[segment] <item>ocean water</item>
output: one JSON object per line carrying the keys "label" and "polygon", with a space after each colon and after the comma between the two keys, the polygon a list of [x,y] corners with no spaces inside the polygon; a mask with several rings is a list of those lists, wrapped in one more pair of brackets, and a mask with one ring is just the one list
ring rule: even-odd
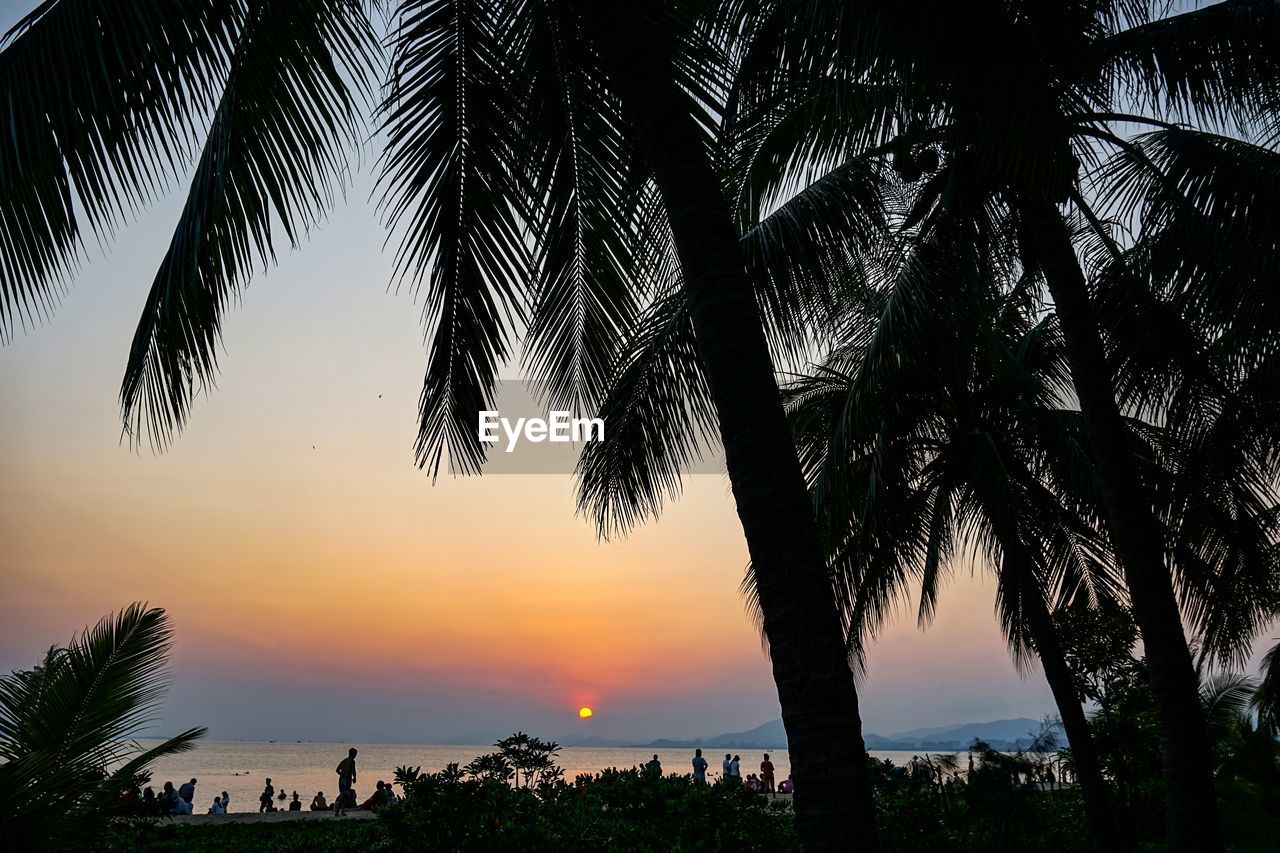
{"label": "ocean water", "polygon": [[[194,804],[196,813],[206,813],[214,797],[227,790],[231,798],[231,812],[256,811],[267,776],[272,779],[276,792],[299,793],[305,810],[317,791],[322,791],[330,802],[337,789],[336,766],[352,745],[358,748],[356,793],[361,800],[373,793],[377,781],[394,781],[394,769],[399,765],[421,766],[424,771],[438,771],[451,761],[464,765],[479,755],[493,750],[491,745],[445,745],[235,741],[205,740],[192,751],[153,763],[151,785],[158,792],[166,781],[172,781],[176,787],[194,777],[198,780]],[[595,773],[610,767],[627,768],[647,762],[654,753],[653,749],[564,747],[557,758],[570,781],[579,773]],[[692,749],[656,749],[665,773],[691,773]],[[757,771],[765,750],[739,750],[742,776]],[[791,771],[787,750],[768,750],[780,781]],[[872,751],[872,755],[904,766],[915,753],[895,751]],[[705,749],[712,779],[719,778],[723,753]]]}

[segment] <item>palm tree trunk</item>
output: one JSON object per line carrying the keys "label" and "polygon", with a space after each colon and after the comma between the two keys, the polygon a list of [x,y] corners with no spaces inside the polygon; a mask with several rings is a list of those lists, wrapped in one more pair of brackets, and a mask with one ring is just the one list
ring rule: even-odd
{"label": "palm tree trunk", "polygon": [[1122,841],[1101,768],[1095,744],[1081,703],[1076,694],[1071,673],[1050,614],[1040,593],[1037,589],[1024,598],[1028,625],[1045,678],[1053,694],[1071,750],[1094,849],[1100,853],[1118,851],[1130,846]]}
{"label": "palm tree trunk", "polygon": [[1198,681],[1181,622],[1180,613],[1150,497],[1143,490],[1131,452],[1128,432],[1118,407],[1098,325],[1090,304],[1086,282],[1067,229],[1056,206],[1046,199],[1022,197],[1018,201],[1025,241],[1043,270],[1064,335],[1071,374],[1110,523],[1112,541],[1123,566],[1136,621],[1142,637],[1159,718],[1162,763],[1167,799],[1167,835],[1170,851],[1208,851],[1221,849],[1208,736],[1198,693]]}
{"label": "palm tree trunk", "polygon": [[682,269],[700,353],[716,408],[731,486],[758,582],[760,605],[796,783],[794,803],[800,840],[805,850],[877,849],[873,805],[856,692],[815,518],[785,416],[763,327],[730,211],[687,97],[675,84],[672,65],[656,36],[627,4],[583,0],[581,10],[663,198]]}

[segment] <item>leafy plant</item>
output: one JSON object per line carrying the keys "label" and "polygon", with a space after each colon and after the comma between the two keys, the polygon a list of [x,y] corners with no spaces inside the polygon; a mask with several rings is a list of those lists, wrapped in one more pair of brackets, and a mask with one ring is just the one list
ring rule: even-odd
{"label": "leafy plant", "polygon": [[164,610],[139,603],[106,617],[62,647],[52,647],[37,666],[0,678],[0,795],[0,837],[11,850],[66,845],[98,829],[105,816],[126,810],[126,797],[151,761],[191,749],[206,730],[194,727],[145,750],[134,739],[153,718],[167,684],[167,661],[172,639],[171,626]]}

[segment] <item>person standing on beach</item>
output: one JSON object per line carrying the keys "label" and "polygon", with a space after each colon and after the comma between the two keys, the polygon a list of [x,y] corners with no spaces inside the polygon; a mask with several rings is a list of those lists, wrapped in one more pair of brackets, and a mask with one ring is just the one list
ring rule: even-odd
{"label": "person standing on beach", "polygon": [[646,764],[646,770],[649,776],[656,778],[661,777],[662,773],[661,765],[658,754],[654,754],[652,760]]}
{"label": "person standing on beach", "polygon": [[741,782],[740,763],[740,756],[734,754],[730,766],[730,775],[735,778],[739,782]]}
{"label": "person standing on beach", "polygon": [[348,757],[342,760],[337,767],[339,794],[335,803],[336,814],[340,815],[344,813],[352,787],[357,779],[356,761],[357,749],[353,747],[349,749]]}
{"label": "person standing on beach", "polygon": [[726,780],[732,777],[732,758],[731,754],[726,753],[725,757],[722,763],[722,780]]}
{"label": "person standing on beach", "polygon": [[260,813],[266,812],[274,810],[273,797],[274,799],[274,789],[271,778],[267,778],[264,790],[260,797]]}
{"label": "person standing on beach", "polygon": [[694,782],[700,784],[705,784],[706,780],[706,772],[709,764],[702,754],[702,750],[699,748],[695,750],[695,756],[692,761]]}
{"label": "person standing on beach", "polygon": [[760,765],[761,773],[761,793],[776,797],[775,782],[775,769],[773,764],[770,760],[769,754],[764,754],[764,759]]}

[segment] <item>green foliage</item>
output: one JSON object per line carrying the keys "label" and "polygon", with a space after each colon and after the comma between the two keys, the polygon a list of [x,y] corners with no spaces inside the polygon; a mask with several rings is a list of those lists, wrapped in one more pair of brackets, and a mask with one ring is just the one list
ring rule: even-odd
{"label": "green foliage", "polygon": [[19,849],[69,846],[99,830],[105,817],[123,809],[122,797],[133,788],[152,760],[192,748],[205,729],[192,729],[145,750],[133,740],[153,717],[167,684],[166,664],[171,643],[171,627],[163,610],[136,603],[120,612],[106,617],[62,647],[51,648],[42,662],[31,670],[16,671],[0,680],[0,785],[0,840]]}
{"label": "green foliage", "polygon": [[932,849],[966,851],[1037,850],[1084,850],[1090,847],[1084,833],[1083,806],[1075,790],[1044,790],[1027,782],[1029,772],[1039,764],[1034,754],[1002,755],[976,741],[974,750],[977,754],[973,771],[962,773],[948,761],[940,768],[936,757],[925,756],[914,770],[869,758],[869,766],[874,781],[882,846],[884,850],[903,851]]}
{"label": "green foliage", "polygon": [[1132,652],[1137,640],[1137,630],[1131,613],[1124,607],[1114,605],[1107,607],[1064,607],[1053,614],[1054,628],[1059,638],[1065,660],[1072,674],[1077,694],[1082,702],[1104,702],[1109,684],[1124,675],[1133,660]]}
{"label": "green foliage", "polygon": [[208,824],[189,826],[171,823],[116,826],[102,842],[101,849],[150,853],[154,851],[209,851],[213,853],[239,853],[251,850],[257,853],[304,853],[321,850],[331,853],[353,853],[388,848],[383,830],[375,820],[311,820],[255,824]]}
{"label": "green foliage", "polygon": [[563,776],[563,769],[554,763],[560,747],[555,741],[545,742],[520,731],[494,744],[499,748],[501,756],[511,767],[516,785],[526,787],[539,785],[557,780]]}
{"label": "green foliage", "polygon": [[560,780],[542,782],[535,787],[513,787],[495,779],[450,779],[447,774],[427,774],[410,784],[405,802],[381,815],[392,847],[427,850],[665,850],[766,848],[781,851],[797,849],[790,811],[739,786],[694,784],[687,776],[651,777],[636,769],[607,771],[571,785]]}

